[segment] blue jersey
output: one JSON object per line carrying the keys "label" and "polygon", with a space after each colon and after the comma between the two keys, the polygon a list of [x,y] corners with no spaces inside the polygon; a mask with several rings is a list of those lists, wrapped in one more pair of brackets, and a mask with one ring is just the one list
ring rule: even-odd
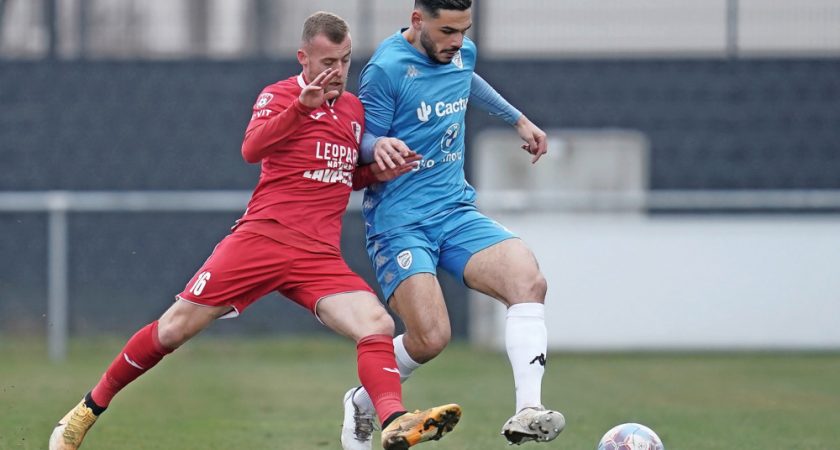
{"label": "blue jersey", "polygon": [[449,64],[436,63],[412,46],[403,36],[401,32],[397,32],[382,43],[362,71],[359,96],[365,108],[366,129],[375,135],[399,138],[423,157],[416,170],[388,182],[375,184],[366,190],[363,207],[368,237],[400,227],[418,223],[436,214],[464,205],[474,205],[475,191],[466,181],[464,173],[465,131],[465,118],[476,57],[476,49],[473,42],[465,38],[461,50]]}

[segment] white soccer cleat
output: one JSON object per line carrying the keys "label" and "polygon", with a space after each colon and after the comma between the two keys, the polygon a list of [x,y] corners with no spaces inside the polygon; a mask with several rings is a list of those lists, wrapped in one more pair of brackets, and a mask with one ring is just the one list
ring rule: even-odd
{"label": "white soccer cleat", "polygon": [[507,440],[509,444],[520,444],[531,441],[540,442],[547,442],[556,438],[565,427],[565,417],[559,412],[545,409],[543,406],[524,408],[508,420],[502,428],[501,433]]}
{"label": "white soccer cleat", "polygon": [[357,405],[353,399],[354,395],[362,386],[352,388],[345,394],[343,402],[344,406],[344,415],[341,434],[341,442],[343,450],[372,450],[372,435],[376,428],[376,415],[375,411],[368,411],[361,408]]}

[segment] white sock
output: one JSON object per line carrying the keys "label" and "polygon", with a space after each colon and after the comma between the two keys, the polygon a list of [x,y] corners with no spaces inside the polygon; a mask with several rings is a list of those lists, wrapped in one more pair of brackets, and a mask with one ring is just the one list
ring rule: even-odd
{"label": "white sock", "polygon": [[[403,343],[403,334],[397,336],[393,339],[395,355],[398,369],[400,373],[400,379],[401,383],[405,382],[415,370],[422,365],[413,360],[408,353]],[[373,403],[367,391],[362,387],[356,391],[354,398],[355,404],[361,409],[369,411],[375,411]]]}
{"label": "white sock", "polygon": [[393,341],[397,367],[400,373],[401,383],[404,383],[411,375],[415,370],[421,366],[421,363],[414,361],[408,353],[403,342],[404,335],[401,334],[395,337]]}
{"label": "white sock", "polygon": [[541,383],[545,368],[545,359],[547,355],[547,334],[544,316],[544,304],[535,302],[516,304],[507,309],[505,339],[507,352],[512,368],[514,377],[516,400],[516,412],[520,412],[523,408],[541,406]]}

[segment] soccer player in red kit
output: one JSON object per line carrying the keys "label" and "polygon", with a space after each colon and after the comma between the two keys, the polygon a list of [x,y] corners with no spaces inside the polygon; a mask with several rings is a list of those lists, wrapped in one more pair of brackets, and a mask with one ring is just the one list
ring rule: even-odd
{"label": "soccer player in red kit", "polygon": [[374,164],[357,168],[358,150],[363,133],[364,111],[358,98],[344,90],[350,63],[351,40],[346,22],[332,13],[318,12],[306,19],[298,57],[303,73],[266,87],[259,96],[241,149],[244,159],[251,163],[262,162],[261,175],[245,213],[231,233],[222,240],[164,315],[134,334],[90,392],[59,421],[50,438],[49,450],[77,450],[91,426],[119,391],[218,318],[235,317],[261,297],[275,290],[311,311],[325,325],[356,342],[359,379],[374,400],[378,417],[382,418],[382,444],[384,449],[403,449],[431,439],[437,439],[453,428],[460,418],[460,406],[451,404],[408,413],[402,403],[401,387],[392,342],[394,323],[369,286],[345,264],[339,249],[341,223],[351,189],[398,177],[410,170],[418,157],[406,148],[401,165],[391,168]]}

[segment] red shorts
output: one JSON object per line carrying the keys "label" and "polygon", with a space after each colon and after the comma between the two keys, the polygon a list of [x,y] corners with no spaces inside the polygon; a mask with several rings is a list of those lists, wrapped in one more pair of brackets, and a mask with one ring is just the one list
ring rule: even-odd
{"label": "red shorts", "polygon": [[210,256],[177,297],[186,301],[207,306],[230,306],[235,310],[229,317],[238,315],[254,302],[272,291],[276,291],[314,313],[318,301],[324,297],[347,292],[360,291],[373,292],[366,282],[348,267],[337,249],[321,245],[314,251],[305,250],[256,233],[238,230],[225,237],[216,247]]}

